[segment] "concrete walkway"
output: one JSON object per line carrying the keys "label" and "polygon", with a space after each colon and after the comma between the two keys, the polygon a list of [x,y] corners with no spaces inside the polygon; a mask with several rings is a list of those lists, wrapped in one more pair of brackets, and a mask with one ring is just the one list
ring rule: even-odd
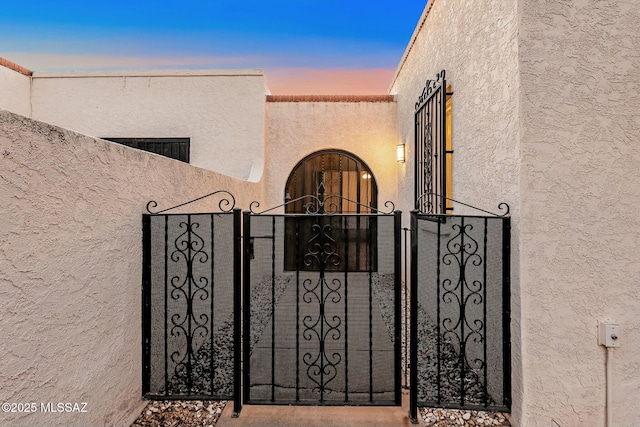
{"label": "concrete walkway", "polygon": [[[268,405],[244,405],[238,418],[232,418],[233,410],[233,403],[229,401],[215,427],[349,427],[353,426],[384,427],[417,426],[410,422],[408,415],[408,391],[404,390],[403,395],[403,406],[298,406]],[[419,418],[419,425],[423,425]]]}

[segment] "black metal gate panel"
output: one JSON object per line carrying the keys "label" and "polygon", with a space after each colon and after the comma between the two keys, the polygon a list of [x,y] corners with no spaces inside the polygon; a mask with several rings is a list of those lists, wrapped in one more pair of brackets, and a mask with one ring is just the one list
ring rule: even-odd
{"label": "black metal gate panel", "polygon": [[241,214],[239,210],[219,213],[143,215],[143,395],[150,399],[232,399],[239,396],[240,380],[240,327],[240,230]]}
{"label": "black metal gate panel", "polygon": [[[244,252],[243,314],[244,318],[244,402],[268,404],[401,405],[400,249],[400,214],[296,214],[268,215],[245,212],[243,220]],[[295,267],[286,262],[285,248],[294,252]]]}
{"label": "black metal gate panel", "polygon": [[411,224],[412,243],[411,264],[410,329],[411,339],[411,413],[415,417],[418,406],[425,406],[508,411],[511,403],[510,376],[510,218],[497,216],[460,216],[424,214],[412,211]]}

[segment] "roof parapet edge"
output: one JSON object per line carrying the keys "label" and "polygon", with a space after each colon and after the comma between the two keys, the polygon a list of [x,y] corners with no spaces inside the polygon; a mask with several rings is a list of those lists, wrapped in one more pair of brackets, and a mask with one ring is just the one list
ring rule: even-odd
{"label": "roof parapet edge", "polygon": [[14,71],[22,74],[26,76],[31,77],[33,73],[32,71],[13,62],[6,59],[7,58],[0,57],[0,66],[3,66]]}
{"label": "roof parapet edge", "polygon": [[426,4],[422,14],[416,26],[408,44],[403,54],[393,77],[390,85],[388,91],[391,92],[400,73],[407,59],[409,54],[413,47],[416,41],[418,35],[422,29],[431,10],[434,3],[438,0],[428,0],[428,3]]}
{"label": "roof parapet edge", "polygon": [[396,100],[394,95],[266,95],[266,102],[395,102]]}
{"label": "roof parapet edge", "polygon": [[257,76],[261,77],[265,75],[263,69],[213,69],[195,70],[184,69],[180,70],[129,70],[107,71],[72,71],[50,72],[34,72],[33,78],[110,78],[133,77],[202,77],[219,76],[236,77]]}

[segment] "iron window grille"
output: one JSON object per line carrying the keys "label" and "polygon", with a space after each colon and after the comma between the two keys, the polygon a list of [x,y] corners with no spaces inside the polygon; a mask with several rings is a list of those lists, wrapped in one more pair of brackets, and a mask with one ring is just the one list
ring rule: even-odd
{"label": "iron window grille", "polygon": [[453,152],[451,135],[452,125],[452,94],[451,87],[446,85],[445,72],[443,69],[437,76],[435,80],[428,80],[415,106],[415,208],[419,211],[424,213],[441,214],[450,213],[454,210],[450,200],[452,195],[452,156]]}
{"label": "iron window grille", "polygon": [[[356,214],[354,220],[347,223],[338,245],[342,247],[348,246],[347,250],[351,259],[349,264],[351,271],[366,271],[370,268],[377,271],[377,258],[376,245],[368,241],[377,239],[377,219],[372,216],[358,218],[357,214],[369,214],[377,212],[377,200],[378,192],[376,180],[371,170],[361,159],[343,150],[324,150],[312,154],[300,161],[293,169],[287,181],[285,192],[285,214],[302,214],[313,211],[330,214]],[[286,219],[285,269],[291,271],[296,270],[296,262],[294,250],[296,238],[295,221]],[[308,227],[303,227],[301,232],[306,233],[301,239],[311,239],[313,235]],[[312,270],[316,267],[302,265],[303,269]],[[370,245],[373,249],[371,253],[366,250]],[[313,206],[319,202],[322,206]]]}
{"label": "iron window grille", "polygon": [[103,139],[130,147],[157,154],[187,163],[189,163],[190,145],[190,138],[103,138]]}

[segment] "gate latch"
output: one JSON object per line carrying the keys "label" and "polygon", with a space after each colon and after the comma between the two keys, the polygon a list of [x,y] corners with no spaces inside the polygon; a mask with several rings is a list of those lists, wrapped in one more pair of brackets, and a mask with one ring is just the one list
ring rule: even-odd
{"label": "gate latch", "polygon": [[248,255],[249,259],[253,260],[255,258],[254,253],[254,248],[255,238],[253,237],[252,236],[249,240],[248,251]]}

